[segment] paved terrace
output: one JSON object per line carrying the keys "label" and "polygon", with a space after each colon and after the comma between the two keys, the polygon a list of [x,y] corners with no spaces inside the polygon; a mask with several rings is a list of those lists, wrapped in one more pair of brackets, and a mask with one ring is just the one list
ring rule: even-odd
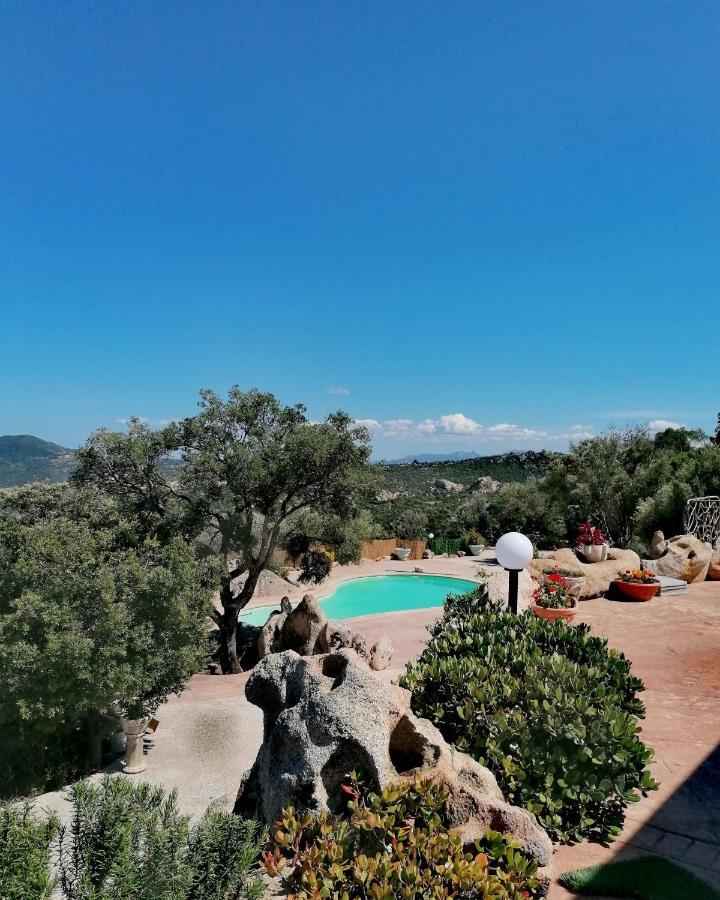
{"label": "paved terrace", "polygon": [[[597,599],[581,603],[579,617],[632,659],[635,672],[645,681],[647,714],[642,727],[644,740],[657,751],[652,770],[661,788],[629,809],[623,836],[609,848],[587,843],[556,850],[555,872],[613,859],[651,853],[674,859],[720,889],[720,582],[691,585],[687,594],[668,598],[658,597],[648,603],[630,603]],[[172,698],[157,714],[162,724],[147,746],[148,767],[142,778],[178,790],[181,807],[190,814],[199,814],[211,800],[232,800],[242,772],[251,765],[262,737],[261,712],[246,702],[243,692],[248,675],[216,676],[198,674],[180,697]],[[352,623],[371,638],[387,632],[396,648],[393,666],[385,675],[394,678],[419,651],[427,638],[426,628],[439,614],[439,610],[427,609],[358,618]],[[337,568],[318,595],[330,593],[336,584],[347,578],[393,571],[411,571],[419,564],[426,572],[471,577],[478,565],[470,559],[436,559],[419,563],[380,562]],[[39,803],[62,811],[65,805],[59,794],[47,794]],[[573,896],[554,884],[549,897],[554,900]]]}

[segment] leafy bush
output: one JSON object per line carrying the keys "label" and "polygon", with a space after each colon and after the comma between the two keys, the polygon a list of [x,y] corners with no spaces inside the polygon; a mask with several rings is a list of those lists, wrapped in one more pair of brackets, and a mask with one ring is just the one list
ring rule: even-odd
{"label": "leafy bush", "polygon": [[330,573],[332,566],[332,559],[329,553],[324,550],[310,550],[301,557],[301,573],[298,580],[302,583],[306,583],[313,582],[317,584],[321,583]]}
{"label": "leafy bush", "polygon": [[447,739],[493,771],[508,800],[533,812],[554,840],[571,841],[587,837],[612,838],[621,830],[626,806],[657,786],[646,767],[653,754],[638,737],[638,721],[645,713],[638,695],[645,687],[631,672],[629,661],[584,625],[573,626],[537,618],[529,611],[517,617],[489,601],[485,585],[469,594],[448,598],[442,619],[433,626],[431,640],[416,662],[410,665],[400,682],[413,693],[413,711],[432,720]]}
{"label": "leafy bush", "polygon": [[448,796],[444,787],[417,777],[412,783],[387,787],[379,794],[364,794],[353,773],[344,789],[350,797],[347,816],[298,814],[291,808],[285,809],[269,850],[263,854],[263,863],[271,877],[282,873],[289,879],[290,897],[296,900],[319,897],[352,898],[411,898],[417,900],[428,898],[464,897],[513,900],[539,895],[535,863],[525,857],[511,839],[490,831],[472,850],[464,849],[459,835],[449,829],[446,807]]}
{"label": "leafy bush", "polygon": [[182,690],[187,680],[203,665],[210,599],[203,567],[197,563],[192,547],[178,537],[161,546],[151,539],[129,549],[116,548],[116,529],[101,530],[61,518],[28,525],[0,515],[0,794],[14,797],[99,766],[102,736],[102,714],[120,707],[135,717],[154,710],[170,693]]}
{"label": "leafy bush", "polygon": [[242,818],[210,808],[197,825],[190,829],[189,818],[179,813],[175,791],[169,794],[146,783],[135,785],[127,779],[107,776],[98,784],[80,782],[69,789],[74,808],[70,827],[60,834],[58,856],[62,897],[66,900],[240,900],[261,897],[261,880],[251,871],[260,849],[256,826]]}
{"label": "leafy bush", "polygon": [[50,873],[49,863],[51,846],[57,834],[58,824],[55,816],[41,822],[33,818],[27,805],[24,809],[0,808],[0,897],[4,900],[49,900],[55,886],[55,880]]}

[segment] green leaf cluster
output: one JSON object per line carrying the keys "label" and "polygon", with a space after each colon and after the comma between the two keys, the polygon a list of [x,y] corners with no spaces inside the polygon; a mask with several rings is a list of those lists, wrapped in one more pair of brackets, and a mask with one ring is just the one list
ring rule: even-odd
{"label": "green leaf cluster", "polygon": [[485,586],[469,594],[448,598],[443,616],[433,628],[431,639],[417,661],[409,665],[400,682],[413,693],[413,711],[433,721],[447,739],[493,771],[508,801],[531,810],[554,839],[565,842],[586,838],[611,839],[621,831],[627,805],[657,786],[647,768],[653,754],[640,740],[638,720],[644,716],[644,707],[638,696],[645,686],[632,674],[629,661],[584,625],[573,626],[537,618],[528,612],[515,617],[490,601]]}
{"label": "green leaf cluster", "polygon": [[270,876],[284,876],[288,884],[288,897],[298,900],[371,898],[375,900],[442,898],[450,897],[495,900],[519,900],[540,895],[536,863],[523,855],[512,838],[491,831],[473,846],[464,846],[458,833],[449,828],[447,812],[448,793],[442,785],[417,777],[411,782],[386,787],[381,793],[365,793],[352,775],[344,789],[351,797],[344,816],[324,812],[318,817],[289,808],[284,811],[268,850],[263,855],[263,863]]}
{"label": "green leaf cluster", "polygon": [[35,820],[27,805],[22,808],[0,808],[0,896],[5,900],[50,900],[57,882],[50,872],[50,859],[51,849],[58,834],[58,822],[54,815],[43,821]]}
{"label": "green leaf cluster", "polygon": [[[0,896],[5,900],[48,900],[52,896],[62,900],[254,900],[262,896],[262,883],[256,866],[261,843],[257,824],[211,807],[195,825],[179,811],[176,795],[145,783],[134,784],[126,778],[106,776],[99,782],[82,781],[70,787],[68,795],[73,807],[69,826],[60,828],[55,817],[45,821],[34,819],[27,810],[0,810]],[[54,856],[58,878],[51,875],[50,856]]]}
{"label": "green leaf cluster", "polygon": [[180,691],[204,662],[210,597],[205,567],[199,564],[191,547],[178,536],[162,545],[152,538],[128,545],[126,523],[111,508],[102,528],[94,519],[91,496],[86,518],[68,519],[68,504],[77,500],[69,495],[58,502],[56,486],[49,488],[46,513],[39,519],[33,504],[20,503],[16,495],[0,507],[0,795],[11,796],[58,782],[100,761],[89,749],[101,739],[101,714],[127,714],[134,719],[152,711],[171,693]]}

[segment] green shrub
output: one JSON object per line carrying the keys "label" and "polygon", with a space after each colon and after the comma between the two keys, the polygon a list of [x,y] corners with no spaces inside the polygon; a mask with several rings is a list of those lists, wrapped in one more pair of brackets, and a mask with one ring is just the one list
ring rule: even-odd
{"label": "green shrub", "polygon": [[262,860],[271,877],[283,873],[292,887],[288,897],[297,900],[320,897],[345,898],[376,898],[380,900],[462,897],[493,900],[511,900],[539,896],[536,864],[521,854],[515,841],[491,831],[471,849],[463,847],[460,836],[449,828],[446,807],[448,796],[444,787],[417,777],[412,783],[386,787],[380,794],[364,794],[353,774],[343,789],[351,797],[345,817],[324,812],[317,818],[286,808],[271,844]]}
{"label": "green shrub", "polygon": [[22,809],[0,808],[0,899],[5,900],[50,900],[56,882],[50,873],[49,862],[51,846],[57,834],[58,824],[55,816],[43,821],[35,820],[27,806]]}
{"label": "green shrub", "polygon": [[433,627],[431,640],[416,662],[408,667],[400,682],[413,693],[413,711],[432,720],[447,739],[493,771],[508,800],[532,811],[555,840],[571,841],[589,837],[608,839],[620,833],[627,805],[657,786],[646,767],[653,754],[638,737],[638,718],[644,717],[644,706],[637,696],[645,687],[631,672],[629,661],[603,639],[591,635],[588,625],[573,626],[537,618],[528,612],[516,617],[489,601],[485,585],[470,594],[447,598],[443,618]]}
{"label": "green shrub", "polygon": [[99,783],[79,782],[69,790],[74,809],[70,827],[60,833],[58,858],[62,896],[67,900],[234,900],[260,897],[262,892],[259,880],[251,871],[260,849],[256,826],[238,817],[213,809],[208,810],[198,824],[191,830],[188,817],[179,813],[175,791],[169,794],[146,783],[135,785],[127,779],[107,776]]}
{"label": "green shrub", "polygon": [[301,557],[301,573],[298,580],[302,583],[306,583],[313,582],[317,584],[321,583],[330,573],[332,566],[332,559],[329,553],[324,550],[310,550]]}

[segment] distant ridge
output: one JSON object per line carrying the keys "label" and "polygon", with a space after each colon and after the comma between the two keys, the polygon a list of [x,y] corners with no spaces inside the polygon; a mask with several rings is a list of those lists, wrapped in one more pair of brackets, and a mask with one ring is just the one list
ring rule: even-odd
{"label": "distant ridge", "polygon": [[31,435],[0,435],[0,487],[12,487],[35,481],[48,481],[56,483],[65,481],[75,469],[77,463],[75,451]]}
{"label": "distant ridge", "polygon": [[390,460],[383,460],[386,464],[395,465],[410,464],[414,462],[423,463],[434,462],[459,461],[478,458],[480,454],[473,451],[457,451],[448,453],[424,453],[413,455],[409,455],[401,458]]}

